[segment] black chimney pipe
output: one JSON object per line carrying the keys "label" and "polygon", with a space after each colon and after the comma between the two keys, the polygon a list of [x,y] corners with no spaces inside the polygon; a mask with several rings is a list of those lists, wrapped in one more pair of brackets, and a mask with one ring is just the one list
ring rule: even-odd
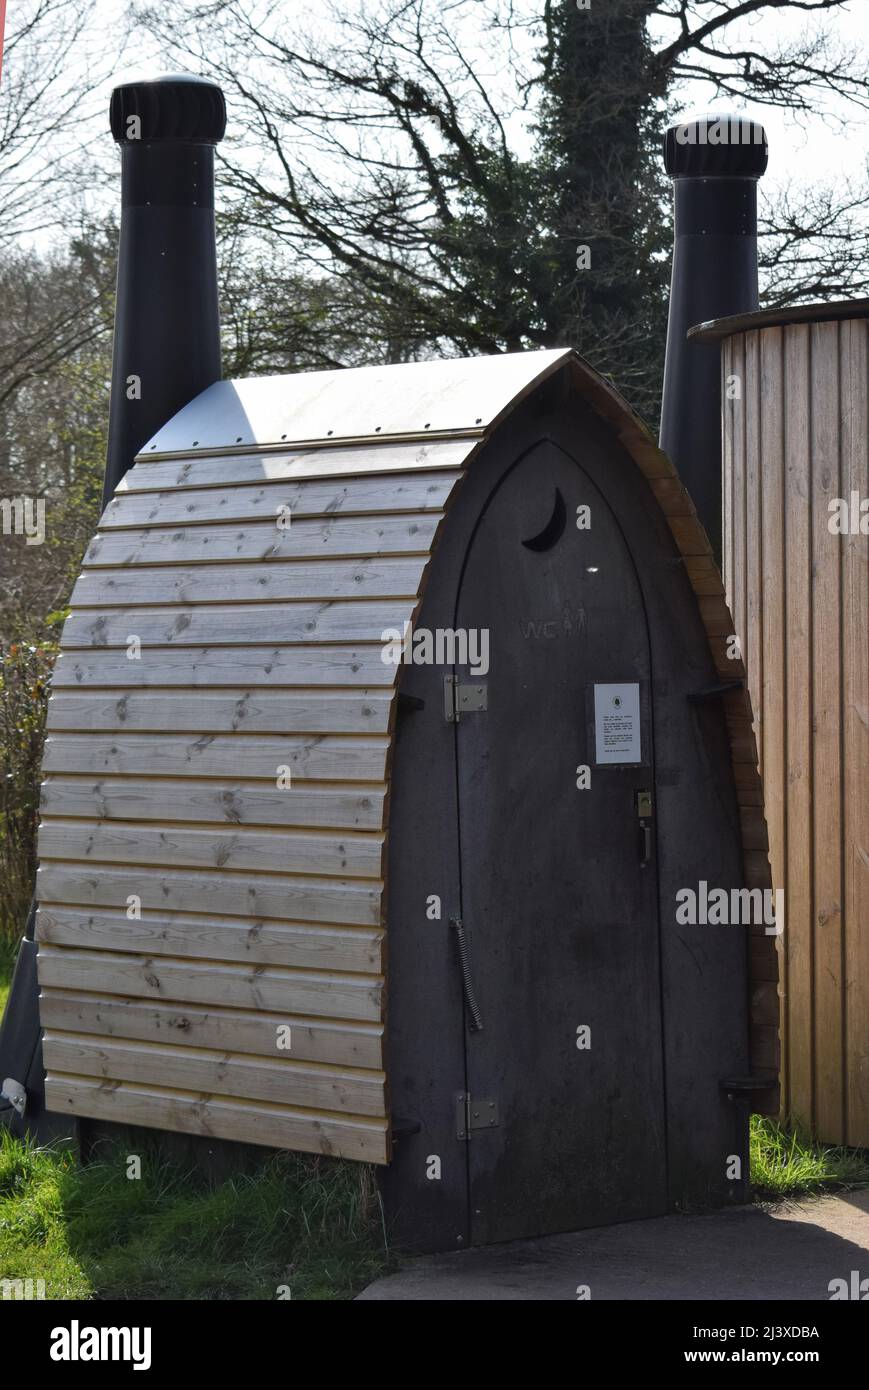
{"label": "black chimney pipe", "polygon": [[102,506],[106,505],[143,444],[182,406],[221,376],[214,213],[214,147],[223,137],[227,118],[222,90],[212,82],[180,74],[115,87],[110,102],[110,126],[122,156],[122,204],[108,444]]}
{"label": "black chimney pipe", "polygon": [[767,168],[768,150],[763,126],[744,115],[717,112],[674,120],[664,135],[664,162],[674,184],[674,247],[660,438],[661,447],[672,460],[693,501],[720,563],[722,525],[720,352],[717,344],[703,345],[687,341],[688,328],[707,320],[758,309],[757,234],[757,182]]}

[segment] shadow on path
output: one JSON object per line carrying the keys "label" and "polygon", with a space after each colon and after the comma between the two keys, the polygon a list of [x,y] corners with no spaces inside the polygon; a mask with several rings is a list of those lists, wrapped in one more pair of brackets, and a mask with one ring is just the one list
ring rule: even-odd
{"label": "shadow on path", "polygon": [[796,1201],[769,1208],[753,1207],[695,1216],[672,1216],[410,1260],[400,1272],[374,1282],[358,1298],[362,1300],[474,1301],[523,1300],[576,1300],[578,1286],[588,1285],[592,1300],[829,1300],[831,1279],[850,1280],[852,1270],[869,1279],[869,1191]]}

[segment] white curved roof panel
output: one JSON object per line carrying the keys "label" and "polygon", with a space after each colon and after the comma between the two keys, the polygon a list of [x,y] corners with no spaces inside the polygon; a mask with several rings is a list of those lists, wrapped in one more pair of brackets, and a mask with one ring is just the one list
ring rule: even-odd
{"label": "white curved roof panel", "polygon": [[555,349],[495,356],[364,367],[216,382],[178,412],[142,449],[139,458],[182,455],[354,440],[470,436],[482,435],[535,384],[572,356],[568,349]]}

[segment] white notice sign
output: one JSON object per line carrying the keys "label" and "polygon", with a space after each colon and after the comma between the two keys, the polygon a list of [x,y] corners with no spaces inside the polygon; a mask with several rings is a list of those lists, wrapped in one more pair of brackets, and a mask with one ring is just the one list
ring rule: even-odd
{"label": "white notice sign", "polygon": [[637,764],[641,762],[640,687],[638,683],[619,684],[594,684],[595,755],[597,764]]}

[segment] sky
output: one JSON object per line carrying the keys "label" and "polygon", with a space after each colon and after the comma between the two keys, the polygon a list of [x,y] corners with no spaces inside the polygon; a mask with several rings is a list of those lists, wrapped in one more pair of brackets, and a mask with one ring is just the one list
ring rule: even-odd
{"label": "sky", "polygon": [[[747,105],[744,109],[762,121],[768,134],[770,161],[765,181],[770,186],[785,186],[795,180],[805,183],[857,178],[865,174],[869,152],[869,110],[854,128],[843,132],[835,118],[847,115],[846,103],[832,102],[827,120],[819,116],[798,121],[785,112],[766,107]],[[734,47],[748,36],[755,47],[770,47],[794,39],[806,28],[811,26],[812,15],[782,12],[777,15],[756,17],[734,26],[731,37]],[[864,54],[869,54],[869,0],[853,0],[844,10],[824,20],[831,33]],[[685,108],[706,108],[710,91],[706,84],[698,83],[685,91]]]}
{"label": "sky", "polygon": [[[82,165],[102,165],[102,179],[92,178],[87,201],[91,211],[98,213],[114,206],[118,188],[112,186],[112,150],[107,128],[108,98],[113,84],[166,70],[167,64],[148,32],[135,28],[129,33],[122,57],[115,56],[130,22],[131,7],[122,0],[93,0],[87,31],[71,50],[58,55],[66,82],[74,87],[78,76],[99,75],[97,90],[88,98],[79,136],[93,155],[85,154]],[[869,126],[869,111],[858,125],[842,131],[835,118],[847,114],[843,103],[833,103],[825,119],[819,115],[797,122],[785,112],[759,107],[743,108],[763,121],[769,135],[770,163],[763,187],[770,192],[787,184],[858,179],[866,173]],[[804,13],[777,13],[743,21],[730,35],[735,44],[747,37],[769,49],[799,34],[814,18]],[[832,34],[869,53],[869,0],[852,0],[846,8],[822,19]],[[324,0],[318,0],[316,9],[309,0],[273,0],[270,9],[289,25],[315,21],[328,30]],[[501,80],[492,46],[481,29],[476,40],[471,26],[471,42],[477,42],[479,74],[496,87]],[[677,109],[710,109],[710,88],[700,81],[686,89]],[[510,123],[510,133],[518,150],[530,149],[529,120],[519,115]],[[16,23],[16,7],[22,14],[30,0],[9,0],[8,29]],[[173,0],[173,10],[194,9],[194,0]],[[50,241],[52,233],[44,232],[34,239],[39,247]],[[515,0],[520,7],[533,10],[534,0]],[[367,0],[343,0],[348,8],[365,4]],[[467,4],[460,7],[463,16],[474,14]],[[8,72],[3,81],[14,80],[16,73]],[[0,83],[0,108],[2,112],[3,87]],[[450,0],[441,1],[449,9]]]}

